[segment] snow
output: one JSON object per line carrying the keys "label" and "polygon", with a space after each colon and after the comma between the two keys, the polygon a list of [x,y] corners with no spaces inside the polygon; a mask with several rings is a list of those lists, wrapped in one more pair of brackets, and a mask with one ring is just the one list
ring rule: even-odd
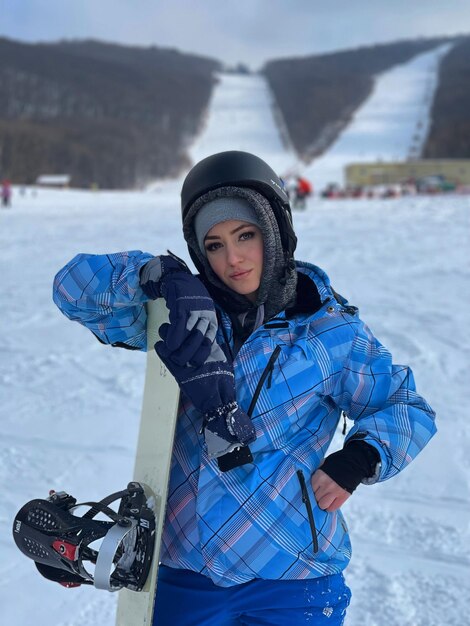
{"label": "snow", "polygon": [[[385,484],[359,488],[344,507],[355,551],[345,577],[354,592],[346,626],[462,626],[470,604],[470,470],[468,417],[469,305],[470,270],[468,248],[470,197],[453,195],[383,200],[310,200],[306,210],[293,215],[299,241],[297,257],[316,263],[328,272],[335,288],[360,308],[362,316],[399,362],[412,365],[419,390],[437,411],[439,433],[407,471]],[[63,318],[51,301],[52,278],[61,266],[79,251],[101,253],[136,248],[158,254],[168,249],[188,259],[180,229],[179,198],[180,180],[161,183],[146,192],[122,192],[26,189],[23,195],[15,187],[12,208],[0,210],[0,237],[2,286],[0,476],[3,488],[0,503],[0,600],[3,624],[18,626],[113,626],[116,595],[86,587],[68,590],[42,579],[31,562],[16,549],[10,532],[15,512],[30,499],[47,497],[49,489],[66,490],[80,500],[98,499],[123,487],[131,479],[143,385],[145,360],[143,354],[101,346],[85,329]],[[270,109],[270,95],[259,77],[222,77],[205,130],[191,152],[196,159],[221,149],[240,148],[255,151],[279,168],[292,166],[293,155],[282,147]],[[409,133],[414,132],[417,91],[411,88],[424,55],[380,77],[365,110],[393,77],[395,94],[401,93],[403,129],[407,114]],[[385,107],[386,99],[374,134],[384,154],[398,137],[395,107]],[[359,112],[343,136],[356,137],[347,147],[348,158],[361,158],[364,150]],[[426,67],[436,69],[440,51],[428,54]],[[429,82],[435,80],[431,70],[423,68]],[[421,109],[423,123],[428,124],[427,113]],[[329,168],[327,154],[321,167]],[[334,155],[332,169],[340,167]],[[335,445],[342,445],[339,433]]]}
{"label": "snow", "polygon": [[364,104],[354,115],[351,123],[337,139],[327,152],[305,169],[305,175],[312,180],[316,190],[320,191],[330,182],[344,184],[343,167],[349,163],[401,161],[411,157],[419,157],[429,131],[429,110],[432,104],[437,83],[439,63],[453,45],[446,44],[435,49],[416,56],[407,64],[399,65],[377,78],[374,91]]}
{"label": "snow", "polygon": [[221,73],[218,77],[218,83],[214,90],[210,106],[210,113],[203,132],[189,152],[194,163],[209,155],[225,150],[242,150],[255,153],[268,162],[276,172],[286,171],[286,162],[289,168],[297,166],[297,160],[287,141],[286,135],[280,137],[276,117],[277,111],[274,98],[263,77],[257,74],[243,75]]}

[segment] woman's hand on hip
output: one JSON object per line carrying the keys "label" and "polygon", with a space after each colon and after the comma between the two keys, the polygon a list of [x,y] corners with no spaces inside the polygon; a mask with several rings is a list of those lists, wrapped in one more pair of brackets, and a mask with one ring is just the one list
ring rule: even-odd
{"label": "woman's hand on hip", "polygon": [[351,495],[352,494],[341,487],[323,471],[321,469],[317,469],[311,477],[311,482],[317,503],[320,508],[329,512],[333,512],[340,508]]}

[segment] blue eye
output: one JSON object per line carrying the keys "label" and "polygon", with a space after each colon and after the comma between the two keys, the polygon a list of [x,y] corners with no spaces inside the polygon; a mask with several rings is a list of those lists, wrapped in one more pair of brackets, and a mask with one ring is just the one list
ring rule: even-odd
{"label": "blue eye", "polygon": [[253,231],[244,231],[240,236],[240,240],[247,240],[251,239],[255,236],[255,232]]}
{"label": "blue eye", "polygon": [[213,252],[217,250],[221,245],[219,242],[214,242],[206,245],[205,248],[207,252]]}

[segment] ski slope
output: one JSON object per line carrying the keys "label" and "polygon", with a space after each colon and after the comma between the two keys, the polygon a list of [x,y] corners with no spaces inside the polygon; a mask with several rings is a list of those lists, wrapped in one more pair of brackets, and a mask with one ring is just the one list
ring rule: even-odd
{"label": "ski slope", "polygon": [[344,167],[351,162],[401,161],[411,157],[419,157],[429,131],[429,115],[438,81],[438,72],[441,59],[451,50],[452,44],[445,44],[432,50],[415,56],[410,62],[395,67],[377,78],[374,90],[360,109],[355,113],[351,122],[325,153],[308,165],[298,160],[290,144],[273,97],[263,77],[259,75],[220,74],[211,100],[209,113],[203,132],[189,151],[190,157],[196,162],[212,153],[230,149],[244,150],[255,153],[269,162],[274,169],[283,177],[295,174],[303,175],[313,182],[314,189],[319,193],[330,181],[344,185]]}
{"label": "ski slope", "polygon": [[[466,623],[470,598],[470,476],[468,416],[469,312],[470,272],[468,245],[470,198],[461,196],[404,198],[391,200],[324,201],[312,199],[305,211],[293,215],[299,241],[297,257],[321,265],[330,275],[335,288],[360,308],[362,316],[395,357],[395,361],[412,365],[419,390],[437,411],[439,433],[414,464],[394,480],[371,487],[360,487],[344,507],[353,542],[353,560],[345,575],[353,593],[346,626],[461,626]],[[149,192],[27,191],[22,195],[15,189],[12,209],[0,210],[0,233],[3,331],[0,335],[1,418],[0,423],[0,591],[1,623],[10,626],[113,626],[116,601],[115,595],[85,587],[67,590],[38,576],[33,563],[18,552],[10,535],[13,516],[27,500],[47,496],[49,489],[67,490],[80,500],[98,499],[125,486],[131,477],[144,378],[144,355],[103,346],[81,327],[63,318],[50,299],[52,280],[58,269],[79,251],[99,253],[138,248],[157,254],[169,249],[188,259],[181,233],[179,210],[180,180],[157,184]],[[254,151],[268,159],[271,150],[278,168],[292,165],[292,153],[284,150],[271,114],[269,93],[260,79],[221,80],[204,131],[192,150],[194,159],[222,149],[240,148]],[[380,125],[383,146],[396,137],[396,125],[383,114]],[[405,86],[417,59],[399,68]],[[409,89],[410,100],[403,110],[412,113],[416,93]],[[387,72],[378,81],[372,99],[391,74]],[[359,158],[364,145],[358,133],[356,153]]]}
{"label": "ski slope", "polygon": [[284,172],[288,168],[297,167],[297,159],[288,142],[286,133],[280,134],[278,125],[283,122],[278,113],[274,98],[264,78],[260,74],[244,75],[221,73],[213,93],[205,126],[200,136],[188,152],[194,163],[214,153],[231,149],[242,150],[255,153],[268,162],[276,172]]}
{"label": "ski slope", "polygon": [[419,157],[429,131],[429,112],[432,105],[437,84],[439,64],[453,44],[445,44],[435,49],[415,56],[410,62],[395,67],[377,78],[374,91],[363,105],[354,115],[350,124],[341,134],[325,154],[316,159],[304,169],[304,174],[313,181],[314,189],[321,191],[330,181],[344,185],[344,166],[353,162],[402,161],[412,157]]}

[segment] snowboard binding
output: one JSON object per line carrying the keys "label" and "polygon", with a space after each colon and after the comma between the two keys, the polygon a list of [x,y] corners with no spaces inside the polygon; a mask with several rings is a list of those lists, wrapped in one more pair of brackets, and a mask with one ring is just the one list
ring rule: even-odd
{"label": "snowboard binding", "polygon": [[[131,482],[125,490],[110,495],[99,502],[87,502],[78,504],[74,497],[64,492],[51,492],[49,498],[32,500],[23,506],[15,517],[13,528],[13,536],[18,547],[25,555],[34,560],[37,568],[44,577],[70,588],[86,584],[110,591],[116,591],[124,587],[136,591],[142,590],[148,575],[154,550],[155,532],[155,517],[152,507],[152,494],[139,483]],[[75,509],[84,506],[91,508],[81,517],[74,514]],[[121,500],[117,514],[109,505],[117,500]],[[111,521],[93,519],[100,513]],[[96,548],[91,545],[99,541],[101,545]]]}

